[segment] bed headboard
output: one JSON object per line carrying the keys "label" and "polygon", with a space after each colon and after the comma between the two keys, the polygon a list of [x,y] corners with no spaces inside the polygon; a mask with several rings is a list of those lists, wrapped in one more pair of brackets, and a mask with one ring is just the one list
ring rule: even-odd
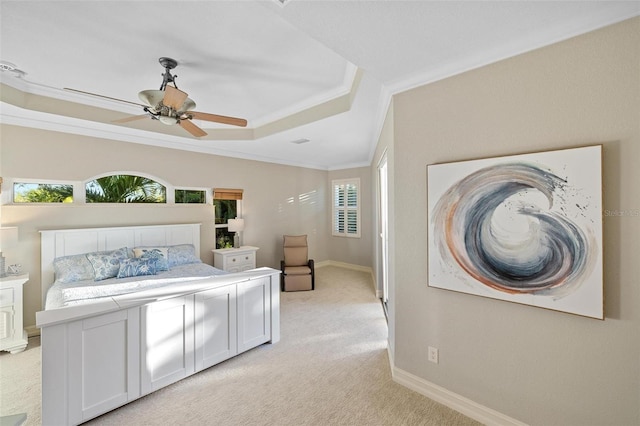
{"label": "bed headboard", "polygon": [[47,292],[55,279],[53,260],[58,257],[98,251],[112,250],[122,247],[129,247],[186,244],[194,244],[196,256],[200,257],[200,223],[194,224],[178,224],[134,226],[99,228],[50,230],[41,230],[41,278],[42,306],[44,310]]}

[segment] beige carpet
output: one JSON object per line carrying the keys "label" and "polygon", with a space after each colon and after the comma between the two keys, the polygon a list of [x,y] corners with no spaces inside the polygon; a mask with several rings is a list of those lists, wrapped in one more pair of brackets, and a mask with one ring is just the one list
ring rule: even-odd
{"label": "beige carpet", "polygon": [[[91,421],[86,424],[109,425],[457,425],[477,425],[472,420],[392,381],[386,348],[387,328],[380,302],[375,297],[370,275],[362,272],[329,266],[317,270],[315,292],[282,293],[281,314],[282,340],[274,345],[266,344],[172,385]],[[28,350],[18,355],[0,354],[1,386],[1,409],[3,415],[24,412],[28,414],[27,424],[36,425],[40,423],[40,353],[37,339],[31,339]]]}

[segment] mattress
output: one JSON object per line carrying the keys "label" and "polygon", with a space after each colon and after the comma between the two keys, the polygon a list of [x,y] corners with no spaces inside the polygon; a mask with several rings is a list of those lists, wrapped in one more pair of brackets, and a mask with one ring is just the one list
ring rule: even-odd
{"label": "mattress", "polygon": [[45,309],[52,309],[85,303],[96,302],[109,297],[162,287],[190,281],[206,279],[213,276],[229,274],[228,272],[218,269],[204,263],[191,263],[172,267],[169,271],[163,271],[156,275],[125,278],[112,278],[100,281],[80,281],[69,283],[63,283],[56,281],[50,288],[47,293]]}

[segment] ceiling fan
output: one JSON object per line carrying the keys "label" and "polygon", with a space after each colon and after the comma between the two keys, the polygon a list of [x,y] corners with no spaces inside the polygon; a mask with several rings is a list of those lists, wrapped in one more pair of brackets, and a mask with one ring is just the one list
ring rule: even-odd
{"label": "ceiling fan", "polygon": [[143,104],[123,100],[69,88],[64,88],[67,90],[131,104],[142,107],[146,114],[128,117],[114,121],[114,123],[124,123],[148,117],[158,120],[163,123],[169,125],[177,124],[195,137],[207,136],[207,133],[190,120],[194,119],[244,127],[248,124],[245,119],[201,112],[193,111],[196,106],[195,102],[189,98],[188,94],[178,89],[175,80],[177,76],[170,73],[178,64],[176,60],[166,57],[162,57],[158,60],[165,70],[162,83],[159,90],[142,90],[138,95]]}

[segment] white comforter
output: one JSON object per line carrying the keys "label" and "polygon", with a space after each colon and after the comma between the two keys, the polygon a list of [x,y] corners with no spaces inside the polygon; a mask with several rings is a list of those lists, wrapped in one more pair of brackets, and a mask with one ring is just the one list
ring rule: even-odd
{"label": "white comforter", "polygon": [[196,263],[176,266],[167,271],[162,272],[156,275],[118,279],[114,278],[101,281],[82,281],[71,283],[65,283],[55,282],[49,290],[47,296],[45,309],[52,309],[94,301],[108,297],[161,287],[177,283],[204,279],[212,276],[229,274],[228,273],[204,263]]}

